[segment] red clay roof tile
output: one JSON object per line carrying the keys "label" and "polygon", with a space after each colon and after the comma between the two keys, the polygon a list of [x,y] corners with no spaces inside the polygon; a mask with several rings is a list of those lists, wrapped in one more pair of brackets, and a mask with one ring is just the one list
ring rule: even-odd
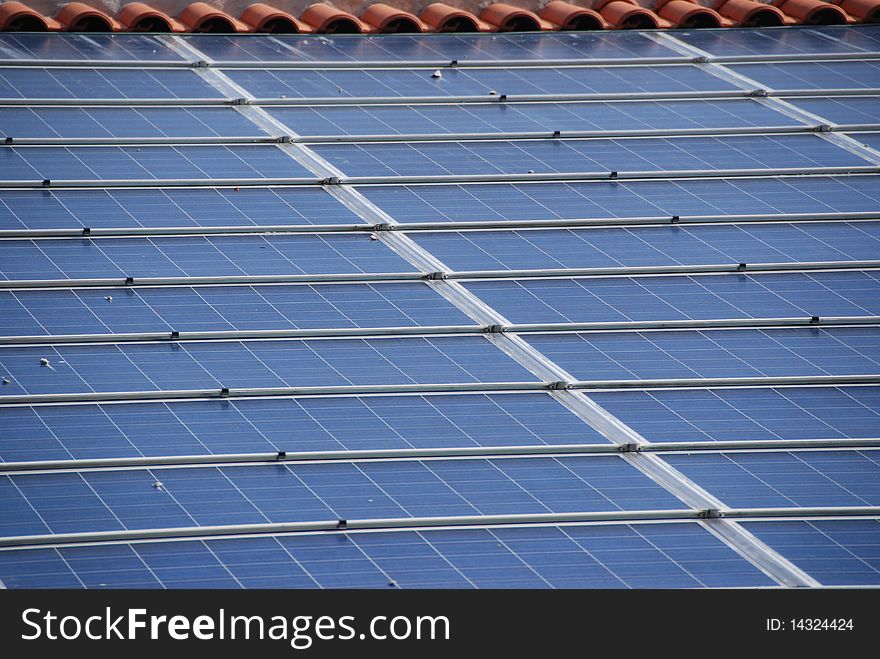
{"label": "red clay roof tile", "polygon": [[359,17],[322,1],[308,6],[299,17],[267,3],[250,4],[238,19],[206,2],[194,2],[184,7],[176,18],[144,2],[133,2],[123,5],[115,18],[100,9],[110,0],[98,0],[97,7],[79,1],[60,5],[55,18],[47,16],[16,0],[0,3],[0,29],[12,31],[25,30],[203,32],[345,33],[530,31],[545,30],[634,29],[724,27],[757,27],[799,24],[822,25],[861,22],[880,22],[880,0],[716,0],[712,8],[702,4],[703,0],[584,0],[585,6],[562,0],[551,0],[535,12],[512,4],[495,2],[484,6],[479,0],[457,0],[471,3],[474,10],[482,6],[479,17],[466,8],[438,2],[426,5],[418,16],[411,12],[424,5],[407,0],[401,8],[388,3],[368,4]]}

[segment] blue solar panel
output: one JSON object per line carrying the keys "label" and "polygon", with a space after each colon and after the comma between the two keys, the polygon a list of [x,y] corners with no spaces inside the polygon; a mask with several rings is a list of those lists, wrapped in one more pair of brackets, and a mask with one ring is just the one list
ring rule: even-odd
{"label": "blue solar panel", "polygon": [[54,108],[0,107],[0,135],[16,138],[81,138],[190,137],[239,136],[252,137],[265,136],[265,132],[233,108],[216,107],[188,108],[177,107],[167,108],[152,107],[130,108],[83,108],[61,107]]}
{"label": "blue solar panel", "polygon": [[445,142],[376,144],[372,143],[315,145],[314,150],[349,176],[461,175],[628,171],[803,168],[830,166],[868,166],[867,161],[815,135],[791,135],[787,136],[747,136],[712,138],[631,139],[493,141],[461,143]]}
{"label": "blue solar panel", "polygon": [[754,377],[868,374],[880,373],[880,331],[875,327],[864,328],[755,330],[675,331],[530,335],[527,340],[546,356],[581,380],[618,380],[670,378]]}
{"label": "blue solar panel", "polygon": [[678,227],[664,226],[628,228],[602,228],[559,230],[487,231],[420,233],[414,236],[417,242],[455,270],[487,270],[708,264],[713,263],[797,262],[871,260],[880,254],[880,223],[759,224]]}
{"label": "blue solar panel", "polygon": [[103,289],[27,290],[0,292],[0,314],[4,319],[0,334],[19,335],[140,332],[151,331],[203,331],[383,327],[448,325],[475,325],[473,321],[425,284],[409,282],[401,284],[391,283],[322,285],[213,286],[128,289],[121,291]]}
{"label": "blue solar panel", "polygon": [[69,68],[5,67],[0,72],[0,99],[114,99],[118,98],[137,99],[166,99],[183,98],[187,99],[220,98],[224,96],[192,70],[184,69]]}
{"label": "blue solar panel", "polygon": [[795,98],[786,100],[796,107],[819,116],[827,121],[837,124],[875,124],[880,123],[880,97],[874,96],[855,97]]}
{"label": "blue solar panel", "polygon": [[431,78],[434,68],[416,69],[393,68],[381,69],[335,69],[313,70],[289,69],[228,69],[224,71],[233,81],[257,98],[433,97],[460,96],[484,96],[489,99],[491,93],[517,95],[556,95],[640,92],[714,91],[734,89],[732,85],[692,65],[669,65],[671,66],[550,68],[503,69],[497,68],[450,69],[440,78]]}
{"label": "blue solar panel", "polygon": [[799,567],[807,571],[823,585],[880,585],[880,565],[877,557],[880,546],[880,520],[873,519],[853,520],[786,521],[776,522],[747,522],[745,527]]}
{"label": "blue solar panel", "polygon": [[[879,505],[878,452],[845,440],[879,437],[880,385],[829,387],[811,376],[880,374],[880,330],[864,324],[722,329],[480,332],[484,323],[576,323],[880,315],[880,278],[871,268],[701,275],[577,276],[564,269],[873,261],[880,252],[879,185],[867,150],[859,157],[832,134],[809,133],[777,103],[748,97],[719,65],[753,79],[755,88],[817,91],[784,98],[822,123],[869,126],[878,122],[877,98],[829,91],[877,88],[880,29],[838,28],[682,31],[660,36],[623,31],[472,35],[300,36],[0,35],[0,135],[13,138],[0,155],[0,231],[0,280],[63,279],[63,286],[0,289],[0,461],[73,460],[68,469],[10,470],[0,478],[0,535],[129,530],[131,543],[0,549],[0,580],[4,586],[141,587],[751,587],[806,582],[768,552],[759,537],[824,584],[877,583],[877,522],[745,522],[736,551],[722,531],[730,521],[670,523],[668,509],[695,516],[713,494],[729,506],[782,507],[781,518],[798,519],[804,506]],[[516,524],[517,518],[480,528],[378,531],[147,542],[143,531],[163,527],[377,518],[590,513],[610,513],[603,523]],[[332,284],[308,283],[121,285],[123,278],[406,273],[419,278],[419,271],[498,270],[498,278]],[[639,218],[666,218],[662,225],[556,228],[406,231],[407,222]],[[231,95],[281,100],[261,108],[296,135],[328,137],[300,145],[235,144],[267,133],[234,108],[195,101]],[[640,440],[657,443],[777,440],[779,447],[618,455],[614,443]],[[479,174],[643,172],[652,176],[578,182],[488,183],[467,178]],[[460,175],[459,185],[318,184],[341,171],[347,176]],[[644,380],[693,377],[685,388],[562,390],[568,380]],[[775,63],[714,61],[715,56],[785,54]],[[512,270],[560,269],[569,276],[508,278]],[[756,377],[758,384],[708,387],[705,378]],[[796,448],[793,441],[840,440],[833,450]],[[878,132],[849,132],[855,140],[879,149]],[[659,518],[623,525],[621,510]],[[759,378],[803,376],[797,388]],[[745,218],[838,212],[827,222],[814,217]],[[755,169],[751,176],[718,177],[721,169]],[[368,233],[401,223],[387,241]],[[806,172],[814,167],[839,167],[836,177]],[[79,393],[82,401],[26,398]],[[243,332],[197,339],[182,332]],[[687,47],[706,50],[709,62],[694,61]],[[570,132],[606,132],[617,137],[578,138]],[[656,137],[620,136],[632,131],[670,131]],[[116,468],[76,460],[117,458]],[[63,142],[106,138],[113,146]],[[298,452],[339,452],[312,461]],[[299,230],[331,223],[343,231]],[[78,279],[112,277],[107,287]],[[298,339],[271,331],[304,330]],[[274,186],[269,179],[308,179]]]}
{"label": "blue solar panel", "polygon": [[36,59],[109,60],[129,60],[133,63],[166,60],[179,60],[182,58],[164,42],[162,35],[148,35],[126,34],[118,35],[89,33],[89,35],[28,33],[24,34],[5,33],[0,40],[0,58],[20,60]]}
{"label": "blue solar panel", "polygon": [[880,177],[868,176],[795,178],[727,179],[610,182],[395,186],[374,186],[359,188],[363,194],[400,222],[524,220],[529,219],[631,217],[675,215],[720,215],[876,211],[880,208]]}
{"label": "blue solar panel", "polygon": [[677,53],[642,34],[629,33],[621,37],[592,32],[580,33],[555,33],[538,35],[526,33],[481,35],[477,34],[432,34],[424,36],[400,35],[383,35],[379,37],[356,37],[335,34],[312,37],[277,35],[272,39],[237,39],[229,36],[209,35],[185,38],[202,52],[219,61],[257,61],[264,62],[297,60],[317,62],[350,61],[354,64],[370,62],[469,60],[521,60],[674,57]]}
{"label": "blue solar panel", "polygon": [[157,238],[11,240],[0,242],[0,274],[7,279],[37,279],[136,276],[207,276],[366,272],[406,272],[415,269],[380,241],[370,240],[369,235],[340,233],[275,236],[246,235],[234,236],[204,236]]}
{"label": "blue solar panel", "polygon": [[546,393],[515,393],[506,394],[470,394],[295,398],[61,406],[12,407],[0,409],[0,461],[82,459],[108,457],[195,455],[239,453],[405,449],[517,446],[606,443],[606,439]]}
{"label": "blue solar panel", "polygon": [[829,451],[715,453],[702,455],[667,455],[663,459],[729,506],[743,508],[766,507],[880,506],[880,453],[873,451]]}
{"label": "blue solar panel", "polygon": [[604,392],[591,393],[590,397],[651,442],[827,439],[850,438],[868,438],[880,436],[880,387],[827,387],[805,388],[782,388]]}
{"label": "blue solar panel", "polygon": [[869,26],[854,28],[834,26],[823,26],[820,30],[803,27],[796,29],[777,30],[755,29],[748,30],[740,29],[732,33],[728,29],[712,30],[698,30],[678,32],[675,36],[691,45],[707,51],[716,56],[795,54],[852,53],[880,50],[880,33],[874,28]]}
{"label": "blue solar panel", "polygon": [[839,89],[848,89],[877,88],[880,80],[880,64],[876,61],[865,60],[861,61],[791,62],[775,64],[742,64],[728,67],[735,72],[748,77],[774,90]]}
{"label": "blue solar panel", "polygon": [[[484,337],[456,337],[364,339],[337,339],[306,341],[193,342],[169,345],[156,343],[107,345],[12,347],[0,349],[0,365],[12,381],[3,388],[2,394],[126,391],[229,387],[264,387],[520,381],[535,380],[533,376]],[[41,358],[49,359],[49,366],[40,365]]]}
{"label": "blue solar panel", "polygon": [[214,468],[161,469],[13,475],[0,478],[0,489],[6,502],[0,514],[0,536],[47,533],[287,522],[446,516],[525,514],[681,508],[684,504],[618,456],[582,457],[482,459],[269,465]]}
{"label": "blue solar panel", "polygon": [[315,106],[267,107],[268,112],[301,135],[379,135],[408,134],[415,135],[608,130],[613,131],[659,129],[688,129],[757,126],[766,127],[794,125],[794,120],[751,99],[731,99],[716,101],[659,101],[610,103],[588,102],[544,103],[382,105],[372,106],[321,105]]}
{"label": "blue solar panel", "polygon": [[772,273],[755,275],[714,275],[698,276],[512,280],[467,282],[465,286],[513,322],[520,323],[599,322],[663,320],[762,318],[821,316],[859,316],[880,314],[880,282],[875,272]]}
{"label": "blue solar panel", "polygon": [[279,536],[275,537],[7,551],[0,551],[0,578],[11,588],[188,587],[256,588],[387,588],[394,585],[404,588],[518,588],[682,588],[774,585],[771,580],[697,523],[650,525],[555,526],[524,528],[408,531],[368,534]]}
{"label": "blue solar panel", "polygon": [[5,229],[186,227],[325,224],[362,224],[363,220],[324,190],[316,187],[297,186],[268,188],[179,188],[44,190],[5,190],[0,198],[0,228]]}
{"label": "blue solar panel", "polygon": [[75,180],[153,179],[157,180],[231,178],[255,179],[268,178],[312,178],[312,174],[275,145],[246,145],[234,146],[200,145],[196,146],[122,147],[109,146],[69,147],[2,147],[0,154],[0,180],[27,181],[50,179]]}

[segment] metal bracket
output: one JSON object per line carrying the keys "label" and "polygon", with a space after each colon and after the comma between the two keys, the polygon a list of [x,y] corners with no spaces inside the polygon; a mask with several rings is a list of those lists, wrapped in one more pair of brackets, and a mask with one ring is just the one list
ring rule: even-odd
{"label": "metal bracket", "polygon": [[485,333],[498,334],[503,333],[507,330],[503,325],[497,324],[492,324],[494,325],[489,325],[485,327]]}
{"label": "metal bracket", "polygon": [[710,519],[715,519],[720,518],[724,515],[717,509],[715,508],[709,508],[700,512],[699,518]]}
{"label": "metal bracket", "polygon": [[425,279],[430,280],[443,280],[447,279],[447,273],[439,271],[435,271],[437,272],[432,272],[425,275]]}

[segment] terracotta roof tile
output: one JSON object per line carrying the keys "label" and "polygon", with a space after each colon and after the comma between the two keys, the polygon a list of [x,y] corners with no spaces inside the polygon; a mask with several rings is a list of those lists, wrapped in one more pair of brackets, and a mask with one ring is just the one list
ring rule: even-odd
{"label": "terracotta roof tile", "polygon": [[[0,3],[0,29],[10,31],[56,31],[215,32],[326,33],[330,34],[359,33],[467,32],[563,30],[753,27],[788,25],[828,25],[880,21],[880,0],[714,0],[654,0],[583,0],[581,4],[559,0],[528,0],[528,6],[497,2],[488,4],[474,0],[454,0],[455,6],[441,2],[403,0],[365,5],[359,16],[322,1],[305,7],[298,16],[280,7],[265,3],[247,5],[223,3],[224,11],[208,2],[181,3],[175,7],[172,0],[161,4],[161,9],[142,2],[132,2],[121,6],[115,15],[108,13],[109,1],[58,3],[54,10],[40,11],[17,0]],[[40,8],[53,1],[43,0]]]}

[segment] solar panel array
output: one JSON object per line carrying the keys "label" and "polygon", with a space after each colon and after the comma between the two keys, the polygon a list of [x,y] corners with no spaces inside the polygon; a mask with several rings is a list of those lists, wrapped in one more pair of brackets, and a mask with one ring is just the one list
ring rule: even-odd
{"label": "solar panel array", "polygon": [[880,585],[880,27],[844,27],[747,30],[414,36],[0,35],[0,498],[0,583],[7,588],[62,587],[746,587]]}

